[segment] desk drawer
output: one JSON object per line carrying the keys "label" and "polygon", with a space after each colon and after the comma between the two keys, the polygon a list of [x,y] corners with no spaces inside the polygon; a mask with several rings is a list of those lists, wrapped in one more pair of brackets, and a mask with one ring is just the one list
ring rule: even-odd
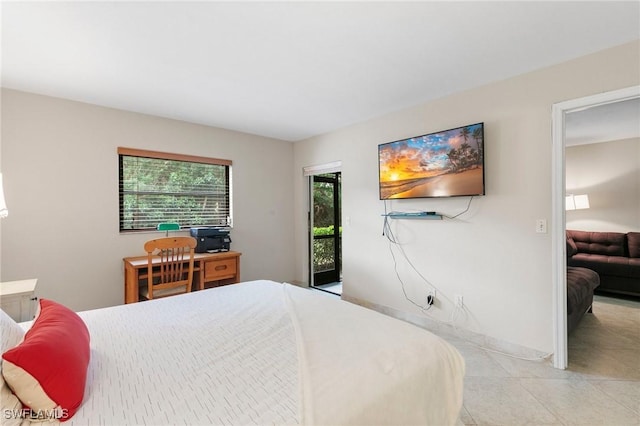
{"label": "desk drawer", "polygon": [[229,258],[225,259],[207,260],[204,265],[204,277],[205,281],[219,280],[223,279],[234,278],[237,274],[237,263],[236,258]]}

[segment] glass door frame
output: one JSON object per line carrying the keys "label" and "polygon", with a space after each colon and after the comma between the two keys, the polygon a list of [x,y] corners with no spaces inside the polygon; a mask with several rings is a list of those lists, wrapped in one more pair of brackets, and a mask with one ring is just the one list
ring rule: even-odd
{"label": "glass door frame", "polygon": [[[308,246],[309,256],[309,282],[311,287],[321,290],[324,290],[316,286],[324,284],[341,281],[341,235],[340,231],[341,225],[341,171],[311,175],[309,177],[309,199],[308,228],[309,242]],[[315,203],[314,190],[314,184],[317,182],[323,182],[333,184],[333,213],[334,233],[330,235],[314,236],[314,215],[313,215]],[[315,240],[324,240],[332,238],[334,241],[334,269],[326,271],[316,272],[314,265],[314,259],[315,255],[313,249]],[[333,177],[326,176],[333,175]]]}

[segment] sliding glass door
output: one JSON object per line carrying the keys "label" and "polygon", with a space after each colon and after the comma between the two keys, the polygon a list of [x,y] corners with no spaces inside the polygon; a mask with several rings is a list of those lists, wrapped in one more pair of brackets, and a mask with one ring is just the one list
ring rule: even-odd
{"label": "sliding glass door", "polygon": [[341,172],[335,172],[312,176],[311,188],[312,200],[312,242],[311,246],[312,262],[313,286],[317,287],[325,284],[341,282],[341,211],[340,207],[341,201]]}

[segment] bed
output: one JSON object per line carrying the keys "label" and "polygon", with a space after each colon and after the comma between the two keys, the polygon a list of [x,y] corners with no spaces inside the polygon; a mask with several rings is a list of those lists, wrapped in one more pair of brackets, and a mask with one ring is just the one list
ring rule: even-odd
{"label": "bed", "polygon": [[75,414],[64,425],[258,424],[294,425],[455,424],[461,408],[464,360],[451,345],[428,331],[356,305],[291,285],[259,280],[145,302],[78,313],[90,332],[90,355],[83,402]]}

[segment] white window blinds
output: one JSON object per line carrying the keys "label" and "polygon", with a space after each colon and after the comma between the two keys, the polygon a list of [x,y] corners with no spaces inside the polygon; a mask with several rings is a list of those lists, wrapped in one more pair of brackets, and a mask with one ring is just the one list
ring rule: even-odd
{"label": "white window blinds", "polygon": [[342,168],[341,161],[335,161],[333,162],[319,165],[305,166],[303,168],[303,176],[310,176],[323,174],[330,173],[340,172]]}
{"label": "white window blinds", "polygon": [[120,231],[154,230],[159,222],[178,222],[182,227],[231,225],[231,161],[209,158],[122,148],[118,148],[119,159]]}

